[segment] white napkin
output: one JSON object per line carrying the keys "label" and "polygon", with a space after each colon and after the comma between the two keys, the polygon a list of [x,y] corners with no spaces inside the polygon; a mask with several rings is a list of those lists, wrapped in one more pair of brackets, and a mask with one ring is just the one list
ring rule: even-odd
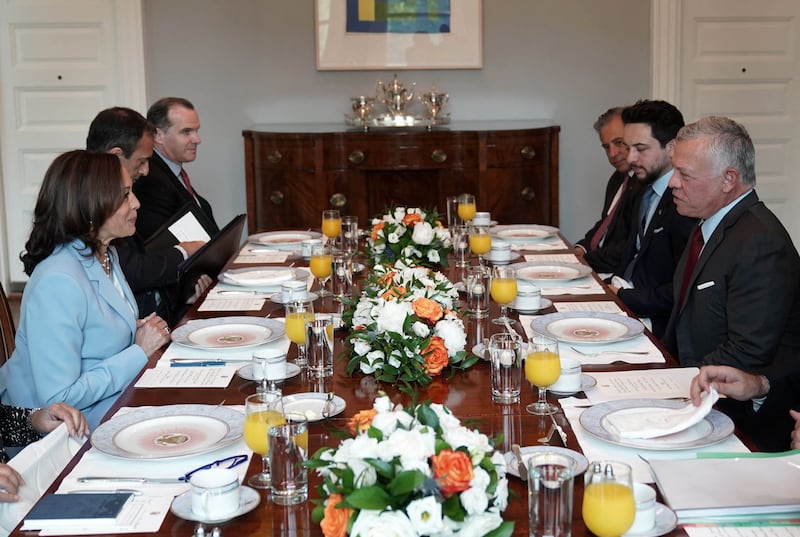
{"label": "white napkin", "polygon": [[264,269],[262,270],[257,269],[240,272],[236,271],[227,271],[223,273],[224,278],[242,285],[274,285],[294,278],[294,268],[285,268],[287,269],[269,270]]}
{"label": "white napkin", "polygon": [[700,406],[695,406],[692,402],[688,402],[683,408],[673,409],[661,408],[631,409],[610,414],[607,418],[608,423],[611,427],[621,438],[642,439],[654,438],[680,432],[700,422],[709,413],[719,397],[717,391],[712,388],[710,392],[704,393]]}
{"label": "white napkin", "polygon": [[559,238],[556,237],[540,241],[532,242],[525,242],[515,243],[511,241],[505,241],[510,243],[512,251],[543,251],[564,250],[568,248],[565,242]]}
{"label": "white napkin", "polygon": [[[695,449],[662,451],[658,450],[645,450],[612,444],[596,437],[585,431],[578,421],[584,408],[562,405],[563,410],[576,437],[583,453],[590,461],[599,460],[618,460],[629,464],[633,471],[633,481],[638,482],[651,483],[655,481],[649,465],[638,454],[643,453],[647,458],[672,459],[689,458],[700,452],[736,452],[743,453],[750,452],[734,434],[722,441],[713,445]],[[574,398],[565,398],[559,402],[567,402],[581,401]]]}
{"label": "white napkin", "polygon": [[525,262],[547,262],[570,263],[580,263],[576,255],[571,253],[567,254],[528,254],[524,255]]}
{"label": "white napkin", "polygon": [[568,282],[558,282],[538,281],[534,283],[541,288],[542,295],[552,296],[555,295],[583,295],[604,294],[604,287],[590,275],[581,278],[575,279]]}

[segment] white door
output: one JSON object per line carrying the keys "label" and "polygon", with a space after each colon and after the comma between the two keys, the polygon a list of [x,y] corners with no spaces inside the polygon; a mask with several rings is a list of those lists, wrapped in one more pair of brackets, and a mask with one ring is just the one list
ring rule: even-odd
{"label": "white door", "polygon": [[724,115],[742,123],[750,133],[756,148],[757,191],[761,199],[774,211],[790,232],[796,246],[800,246],[800,161],[800,1],[790,0],[682,0],[680,99],[678,105],[688,121],[707,115]]}
{"label": "white door", "polygon": [[140,0],[0,0],[0,111],[0,152],[2,156],[3,220],[0,272],[4,284],[26,281],[19,255],[29,234],[33,210],[43,175],[55,156],[67,150],[84,147],[89,124],[98,111],[114,105],[123,105],[142,110],[145,104],[141,12]]}

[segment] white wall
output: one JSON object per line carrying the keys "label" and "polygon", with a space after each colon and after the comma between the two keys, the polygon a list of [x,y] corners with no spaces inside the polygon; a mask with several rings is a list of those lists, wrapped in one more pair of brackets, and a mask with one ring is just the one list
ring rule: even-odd
{"label": "white wall", "polygon": [[[450,93],[449,112],[457,119],[551,118],[561,126],[560,151],[560,226],[569,239],[577,239],[599,216],[605,183],[611,171],[591,126],[598,114],[613,105],[624,104],[649,96],[650,2],[629,0],[483,0],[484,67],[480,70],[399,71],[398,76],[405,85],[415,81],[422,88],[433,86]],[[201,116],[203,144],[191,169],[193,183],[212,202],[219,222],[245,210],[244,164],[241,131],[254,123],[340,121],[349,110],[349,96],[373,92],[377,80],[391,79],[390,71],[315,71],[314,0],[144,0],[145,54],[149,102],[168,94],[192,99]]]}

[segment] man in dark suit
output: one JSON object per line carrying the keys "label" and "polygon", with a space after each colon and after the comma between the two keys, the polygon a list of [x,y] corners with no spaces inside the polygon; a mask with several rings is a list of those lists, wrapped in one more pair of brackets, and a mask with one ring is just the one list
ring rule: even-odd
{"label": "man in dark suit", "polygon": [[[682,129],[675,143],[673,162],[676,171],[670,182],[678,211],[684,215],[702,219],[691,242],[697,245],[693,252],[690,245],[681,258],[674,276],[675,301],[665,342],[683,365],[729,365],[750,373],[762,374],[773,380],[797,370],[800,355],[800,258],[786,230],[777,218],[759,199],[755,191],[755,150],[747,131],[737,123],[724,117],[706,117]],[[733,417],[745,415],[747,409],[728,400],[719,405]]]}
{"label": "man in dark suit", "polygon": [[601,217],[576,245],[575,250],[576,255],[582,257],[597,273],[613,273],[617,268],[630,235],[636,229],[633,214],[640,188],[639,182],[629,176],[630,166],[627,161],[628,149],[624,142],[624,125],[621,118],[622,107],[616,107],[608,110],[598,117],[594,126],[609,162],[615,169],[607,184]]}
{"label": "man in dark suit", "polygon": [[663,336],[673,303],[672,278],[676,265],[696,220],[677,213],[668,183],[673,171],[670,159],[670,152],[675,135],[684,124],[681,112],[668,102],[655,100],[643,100],[623,110],[624,140],[629,149],[628,160],[637,180],[641,182],[643,191],[634,213],[637,229],[630,237],[610,289],[637,315],[650,320],[652,333],[659,338]]}
{"label": "man in dark suit", "polygon": [[[141,319],[156,311],[171,327],[178,321],[185,307],[182,301],[177,300],[178,265],[202,246],[203,241],[184,241],[173,247],[148,252],[145,248],[143,238],[139,232],[137,218],[137,232],[132,236],[116,240],[114,244],[118,253],[120,265],[135,296]],[[115,107],[100,111],[90,125],[86,143],[88,150],[105,152],[117,155],[122,165],[128,172],[135,185],[141,176],[148,174],[149,162],[153,152],[155,128],[140,114],[129,108]],[[202,292],[210,281],[203,280]]]}
{"label": "man in dark suit", "polygon": [[149,238],[188,203],[196,203],[201,210],[194,212],[210,236],[218,232],[219,228],[214,219],[211,205],[195,190],[183,165],[196,159],[197,147],[201,142],[199,135],[200,122],[198,114],[190,101],[182,98],[166,97],[155,102],[148,111],[147,118],[155,127],[154,146],[155,151],[149,162],[149,173],[138,180],[134,185],[133,189],[142,206],[138,214],[137,229],[143,238]]}

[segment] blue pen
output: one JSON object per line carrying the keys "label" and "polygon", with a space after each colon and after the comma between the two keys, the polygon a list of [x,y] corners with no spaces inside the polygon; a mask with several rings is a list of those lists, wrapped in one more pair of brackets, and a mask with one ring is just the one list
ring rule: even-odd
{"label": "blue pen", "polygon": [[197,361],[175,362],[170,363],[170,367],[203,367],[222,366],[226,365],[226,362],[222,360],[210,360],[206,361]]}

